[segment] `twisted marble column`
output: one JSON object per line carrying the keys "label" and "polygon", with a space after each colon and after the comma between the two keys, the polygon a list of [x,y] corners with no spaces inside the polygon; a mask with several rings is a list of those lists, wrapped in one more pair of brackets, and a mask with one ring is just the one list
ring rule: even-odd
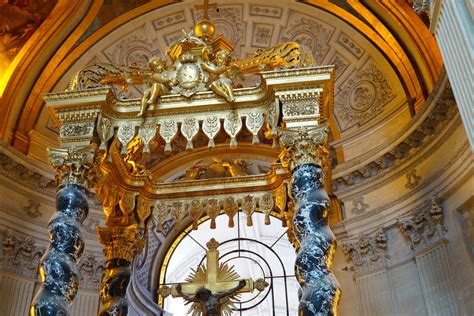
{"label": "twisted marble column", "polygon": [[340,287],[331,270],[332,260],[336,247],[336,240],[328,225],[327,220],[330,200],[324,189],[324,182],[323,171],[321,167],[321,144],[324,144],[326,137],[326,129],[323,127],[312,129],[301,128],[297,130],[281,130],[280,145],[283,150],[280,156],[281,162],[292,170],[291,189],[292,195],[296,205],[296,209],[293,218],[293,231],[300,245],[295,265],[295,274],[301,287],[300,292],[299,315],[335,315],[337,311],[337,305],[341,294]]}
{"label": "twisted marble column", "polygon": [[124,227],[98,227],[99,240],[104,246],[104,253],[107,259],[105,266],[105,270],[100,289],[100,298],[103,305],[99,313],[100,316],[109,316],[107,315],[122,316],[127,315],[128,311],[128,303],[126,297],[126,292],[130,279],[130,269],[131,263],[136,255],[143,247],[143,233],[136,224]]}
{"label": "twisted marble column", "polygon": [[56,150],[49,153],[52,166],[56,169],[59,183],[56,199],[56,205],[57,211],[48,224],[50,244],[40,263],[40,273],[42,284],[32,303],[30,310],[30,315],[69,315],[69,308],[77,294],[79,282],[78,271],[76,264],[83,252],[84,246],[81,230],[81,225],[88,215],[88,203],[86,194],[87,172],[93,161],[93,152],[86,149],[81,151],[72,148],[67,150]]}

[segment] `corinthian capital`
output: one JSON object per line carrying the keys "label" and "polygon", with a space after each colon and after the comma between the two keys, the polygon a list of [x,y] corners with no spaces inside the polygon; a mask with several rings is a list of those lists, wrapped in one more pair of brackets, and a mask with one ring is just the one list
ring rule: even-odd
{"label": "corinthian capital", "polygon": [[97,228],[99,240],[104,247],[104,253],[107,260],[118,259],[124,259],[131,262],[136,255],[141,251],[144,245],[143,236],[143,231],[136,224],[124,227],[99,227]]}
{"label": "corinthian capital", "polygon": [[303,127],[292,129],[279,128],[279,143],[282,151],[279,157],[284,167],[288,167],[292,170],[299,165],[310,163],[315,163],[321,165],[323,159],[327,152],[324,146],[327,140],[327,134],[328,130],[325,123],[313,128]]}
{"label": "corinthian capital", "polygon": [[48,152],[51,165],[56,171],[56,178],[59,185],[68,184],[76,184],[84,186],[89,186],[89,174],[94,162],[95,152],[95,148],[93,145],[88,147],[80,148],[73,147],[66,149],[48,149]]}

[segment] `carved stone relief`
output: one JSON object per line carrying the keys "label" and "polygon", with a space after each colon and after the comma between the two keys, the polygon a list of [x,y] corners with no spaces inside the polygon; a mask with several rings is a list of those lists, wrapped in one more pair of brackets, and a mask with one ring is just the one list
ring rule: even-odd
{"label": "carved stone relief", "polygon": [[1,232],[0,235],[2,238],[2,252],[0,258],[0,269],[2,269],[17,274],[30,278],[36,278],[38,267],[40,257],[44,254],[45,248],[38,247],[34,239],[28,236],[21,238],[16,236],[10,229],[5,232]]}
{"label": "carved stone relief", "polygon": [[28,200],[28,205],[23,208],[23,210],[29,217],[33,218],[37,218],[42,216],[42,214],[40,210],[39,209],[41,205],[40,203],[34,200]]}
{"label": "carved stone relief", "polygon": [[184,11],[180,11],[175,13],[153,20],[152,22],[153,28],[157,31],[175,24],[182,23],[186,21],[186,16]]}
{"label": "carved stone relief", "polygon": [[144,25],[135,30],[131,31],[129,35],[121,39],[119,42],[115,43],[103,51],[105,55],[112,64],[121,65],[136,65],[145,68],[147,65],[148,60],[151,56],[160,53],[152,46],[152,40],[147,35]]}
{"label": "carved stone relief", "polygon": [[253,29],[252,46],[265,48],[270,47],[272,36],[273,36],[274,26],[273,24],[255,23]]}
{"label": "carved stone relief", "polygon": [[395,167],[408,159],[409,157],[414,155],[436,137],[457,112],[455,100],[451,89],[448,85],[429,115],[419,124],[418,128],[411,133],[390,151],[376,158],[371,162],[350,173],[333,179],[333,190],[336,192],[344,192],[355,186],[362,184],[370,180],[374,177],[386,174],[391,168]]}
{"label": "carved stone relief", "polygon": [[412,169],[406,174],[407,182],[404,186],[408,189],[412,189],[418,186],[420,179],[421,181],[421,176],[418,176],[417,173],[416,169]]}
{"label": "carved stone relief", "polygon": [[254,5],[250,5],[250,15],[257,16],[271,17],[276,18],[281,18],[283,9],[278,7],[268,6]]}
{"label": "carved stone relief", "polygon": [[341,85],[340,91],[335,98],[335,114],[339,121],[342,130],[345,130],[354,125],[364,123],[378,114],[383,111],[383,109],[396,95],[391,85],[386,78],[385,74],[380,70],[376,64],[370,61],[365,64],[354,76],[352,76]]}
{"label": "carved stone relief", "polygon": [[[30,236],[21,237],[10,229],[0,232],[1,249],[0,254],[0,269],[29,278],[33,279],[37,278],[40,259],[46,250],[46,248],[38,245],[34,238]],[[84,255],[78,266],[80,274],[80,287],[83,288],[98,291],[103,270],[104,261],[103,256],[90,253]]]}
{"label": "carved stone relief", "polygon": [[311,51],[317,64],[322,64],[323,60],[330,48],[329,46],[329,42],[335,30],[333,27],[313,18],[294,11],[291,11],[289,15],[289,21],[287,26],[280,35],[280,42],[287,41],[295,41],[308,47]]}
{"label": "carved stone relief", "polygon": [[348,260],[352,262],[352,266],[346,268],[353,271],[357,277],[362,274],[370,273],[377,270],[386,268],[389,257],[387,253],[387,237],[383,229],[379,228],[376,232],[369,235],[367,234],[361,234],[358,239],[348,240],[342,242],[343,251]]}
{"label": "carved stone relief", "polygon": [[415,251],[420,251],[434,244],[439,241],[444,239],[448,228],[444,224],[444,215],[440,203],[436,197],[431,197],[431,199],[423,206],[415,208],[408,214],[397,219],[399,228],[403,235],[410,241],[412,249]]}
{"label": "carved stone relief", "polygon": [[369,205],[364,202],[364,197],[360,197],[355,199],[352,201],[353,208],[351,209],[351,213],[357,215],[361,214],[365,212],[369,206]]}
{"label": "carved stone relief", "polygon": [[[235,52],[238,56],[240,53],[240,47],[245,44],[246,24],[243,19],[243,5],[220,5],[218,13],[215,9],[208,12],[210,20],[212,20],[215,25],[216,31],[216,35],[224,35],[229,41],[235,45]],[[199,21],[202,17],[202,11],[193,10],[193,14],[195,22]]]}

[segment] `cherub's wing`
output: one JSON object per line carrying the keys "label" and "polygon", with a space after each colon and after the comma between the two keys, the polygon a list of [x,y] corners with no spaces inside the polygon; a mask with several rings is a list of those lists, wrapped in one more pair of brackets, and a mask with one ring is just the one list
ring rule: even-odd
{"label": "cherub's wing", "polygon": [[119,85],[126,89],[133,84],[142,84],[148,81],[154,73],[149,69],[145,69],[133,66],[120,66],[109,64],[96,63],[96,64],[91,65],[84,68],[75,75],[69,86],[68,90],[79,90],[102,87],[109,85]]}
{"label": "cherub's wing", "polygon": [[229,65],[228,74],[231,79],[239,78],[237,79],[244,80],[244,74],[239,65],[235,64],[236,63],[232,63]]}

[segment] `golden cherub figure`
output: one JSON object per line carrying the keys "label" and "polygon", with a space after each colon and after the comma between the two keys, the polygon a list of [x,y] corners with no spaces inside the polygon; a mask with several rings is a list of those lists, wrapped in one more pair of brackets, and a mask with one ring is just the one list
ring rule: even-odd
{"label": "golden cherub figure", "polygon": [[206,62],[202,64],[202,68],[215,75],[217,75],[218,78],[211,83],[210,86],[211,90],[216,94],[225,98],[229,102],[234,102],[235,98],[233,92],[233,83],[231,79],[238,70],[238,66],[230,64],[231,60],[230,52],[226,50],[222,50],[216,53],[215,63],[210,62]]}
{"label": "golden cherub figure", "polygon": [[145,87],[143,96],[141,100],[141,107],[140,111],[137,116],[142,117],[148,106],[148,105],[155,104],[159,96],[160,96],[166,93],[168,89],[166,84],[171,81],[166,71],[165,63],[160,57],[154,56],[149,59],[148,63],[149,67],[152,72],[148,79]]}

